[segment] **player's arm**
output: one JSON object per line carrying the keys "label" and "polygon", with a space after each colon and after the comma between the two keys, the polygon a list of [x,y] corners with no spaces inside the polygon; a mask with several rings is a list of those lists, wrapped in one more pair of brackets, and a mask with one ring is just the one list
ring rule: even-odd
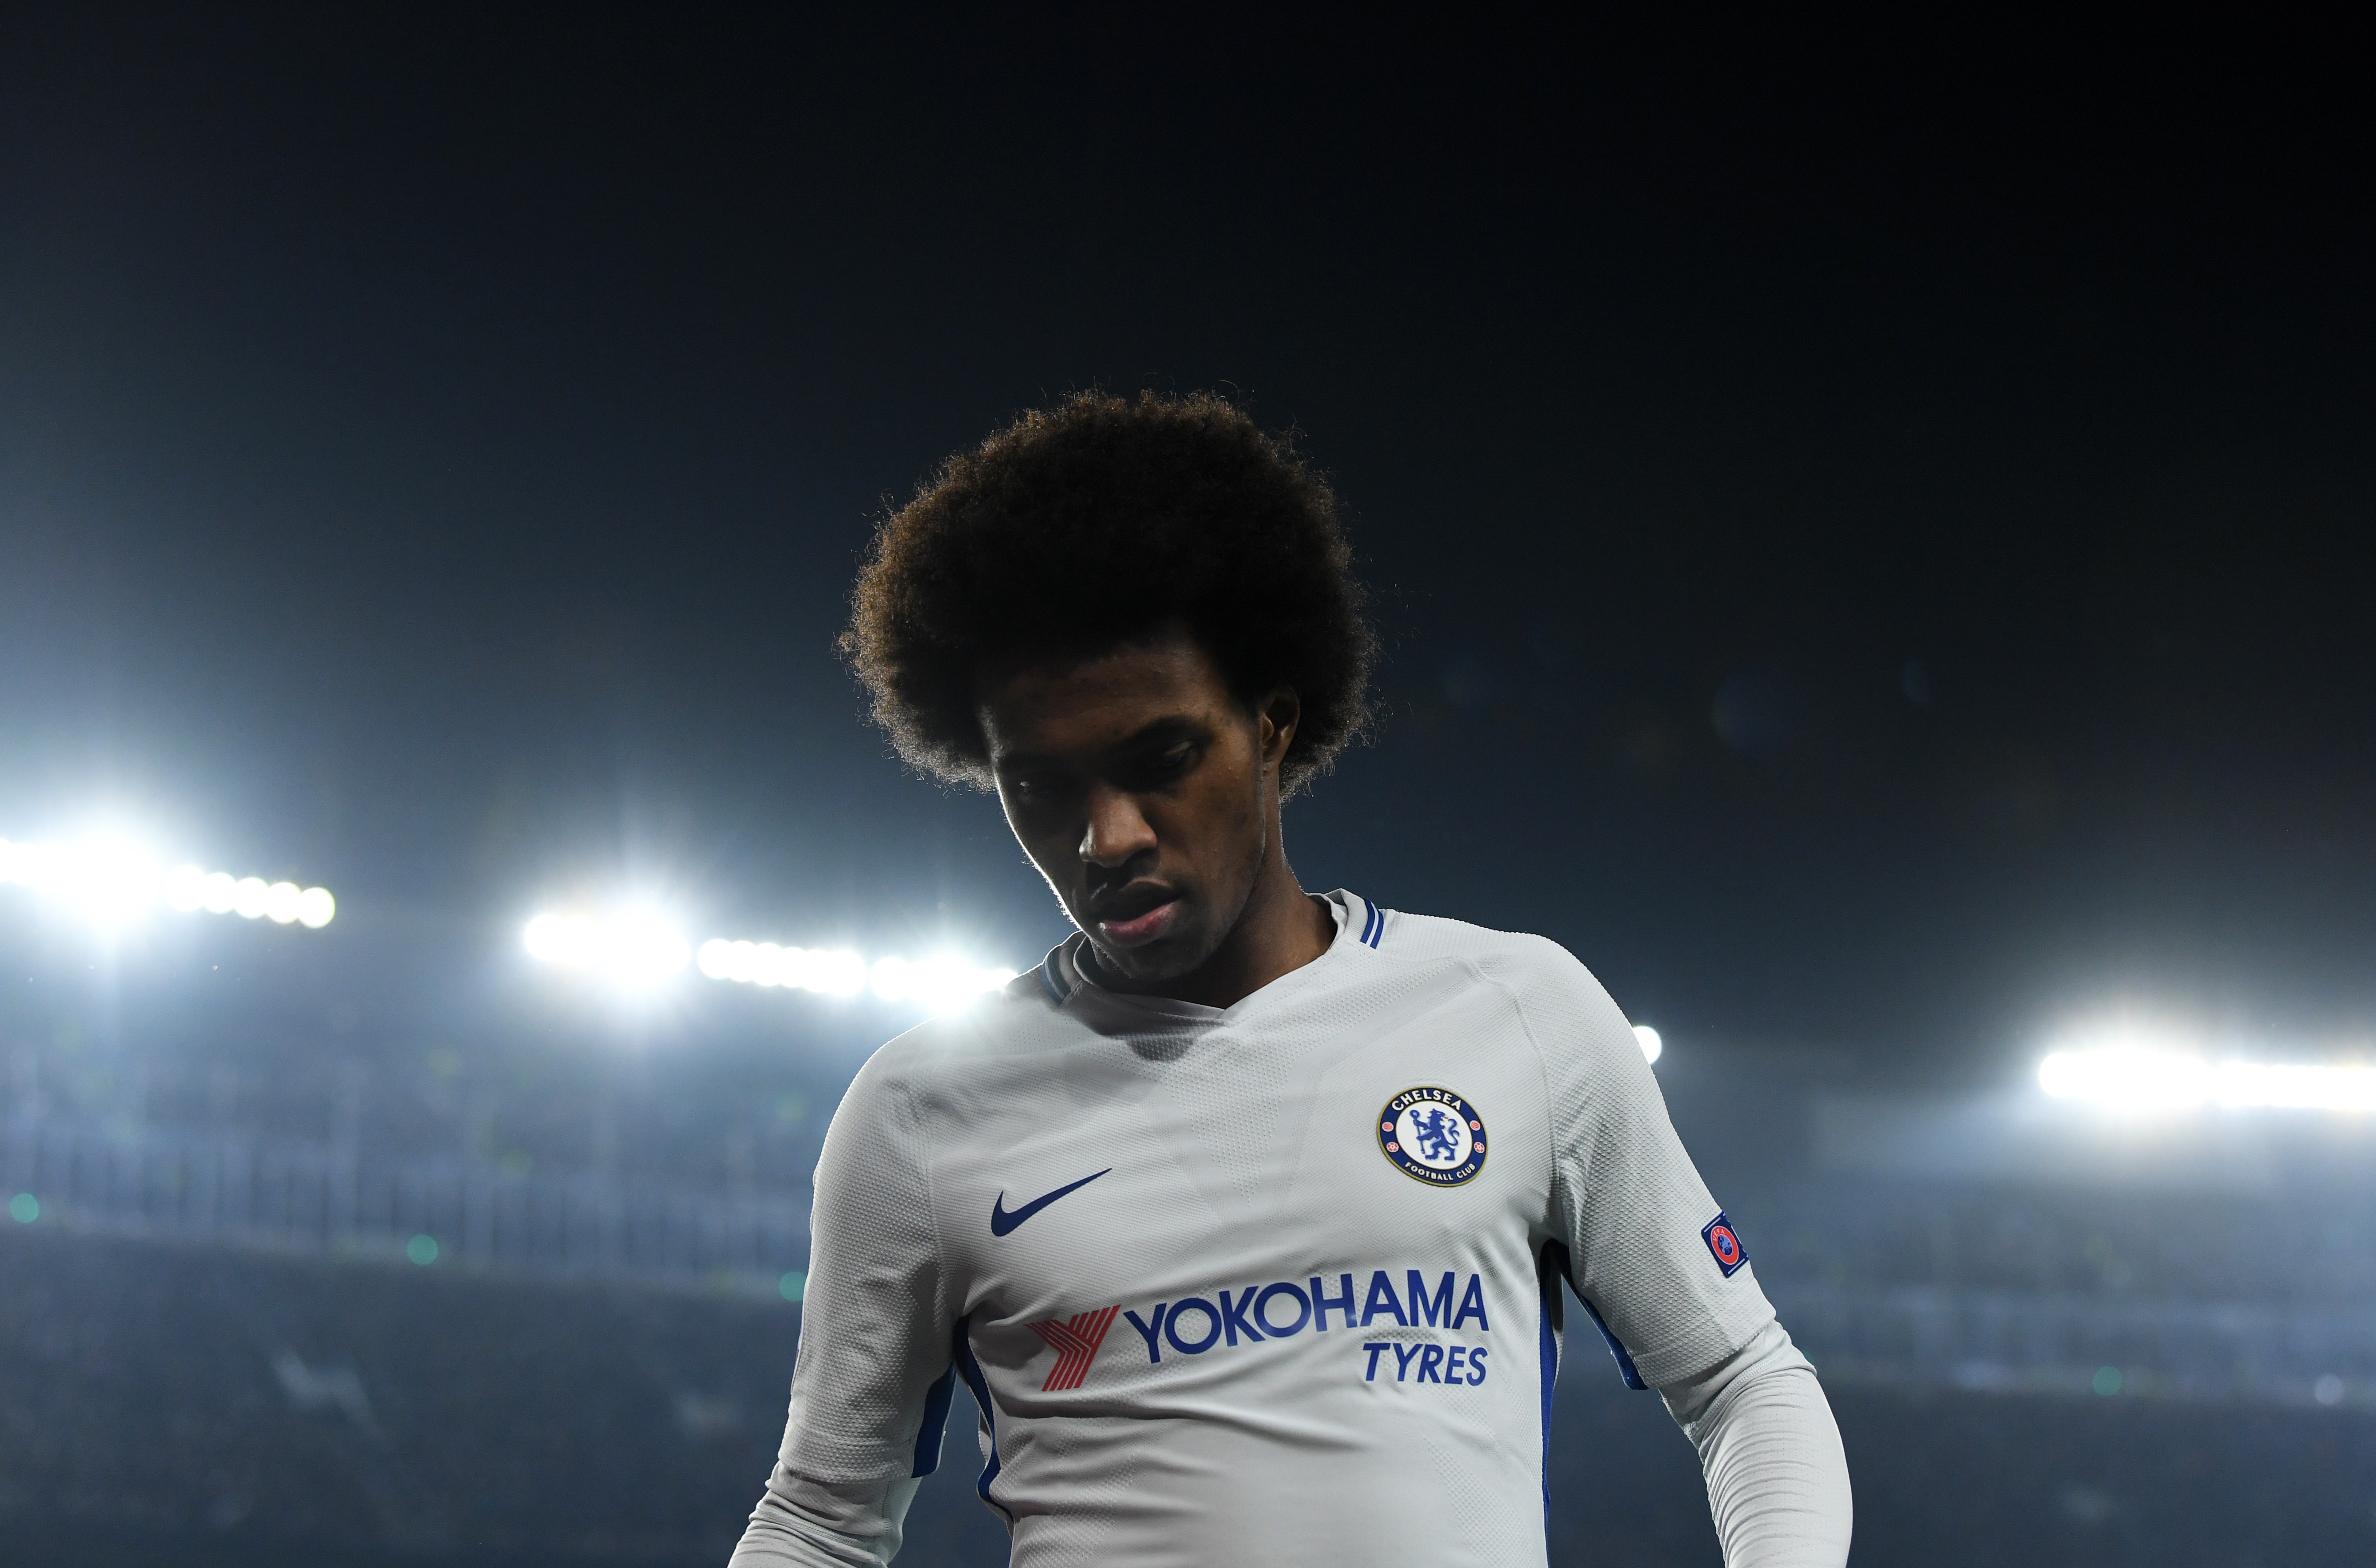
{"label": "player's arm", "polygon": [[1846,1561],[1852,1520],[1850,1485],[1837,1428],[1813,1371],[1777,1322],[1769,1322],[1750,1345],[1700,1376],[1658,1384],[1669,1408],[1699,1450],[1715,1522],[1729,1568],[1787,1564],[1830,1568]]}
{"label": "player's arm", "polygon": [[936,1460],[950,1392],[952,1325],[912,1101],[878,1055],[850,1086],[828,1129],[815,1178],[811,1257],[789,1415],[778,1462],[733,1558],[731,1568],[862,1568],[888,1562],[898,1548],[905,1514],[922,1473]]}
{"label": "player's arm", "polygon": [[1780,1324],[1729,1235],[1708,1239],[1719,1211],[1673,1130],[1659,1088],[1622,1014],[1588,973],[1562,952],[1557,976],[1522,994],[1551,1090],[1554,1171],[1552,1228],[1568,1250],[1571,1283],[1626,1352],[1644,1383],[1658,1390],[1698,1449],[1728,1568],[1838,1568],[1846,1562],[1853,1512],[1848,1475],[1835,1424],[1814,1372]]}

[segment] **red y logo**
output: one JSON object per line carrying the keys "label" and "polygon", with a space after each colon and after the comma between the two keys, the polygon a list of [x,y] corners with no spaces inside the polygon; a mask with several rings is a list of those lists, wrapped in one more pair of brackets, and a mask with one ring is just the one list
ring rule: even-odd
{"label": "red y logo", "polygon": [[1043,1391],[1067,1390],[1080,1386],[1119,1309],[1119,1305],[1075,1315],[1068,1320],[1033,1323],[1027,1325],[1058,1353],[1057,1360],[1043,1385]]}

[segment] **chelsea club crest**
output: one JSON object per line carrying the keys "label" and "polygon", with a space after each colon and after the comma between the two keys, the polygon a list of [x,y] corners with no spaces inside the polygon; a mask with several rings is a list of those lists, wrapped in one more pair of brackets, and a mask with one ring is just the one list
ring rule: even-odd
{"label": "chelsea club crest", "polygon": [[1382,1109],[1375,1123],[1381,1150],[1396,1167],[1414,1179],[1432,1185],[1455,1186],[1470,1181],[1481,1169],[1487,1157],[1487,1136],[1480,1111],[1463,1098],[1441,1087],[1418,1087],[1395,1095]]}

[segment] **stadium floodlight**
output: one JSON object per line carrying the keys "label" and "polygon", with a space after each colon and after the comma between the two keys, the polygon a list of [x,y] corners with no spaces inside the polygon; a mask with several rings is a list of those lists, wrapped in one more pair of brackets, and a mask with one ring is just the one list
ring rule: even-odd
{"label": "stadium floodlight", "polygon": [[[885,1001],[911,1004],[933,1014],[953,1009],[1014,980],[1016,971],[944,956],[918,959],[889,956],[872,962],[849,948],[804,948],[765,942],[713,938],[689,952],[691,965],[707,979],[843,998],[869,992]],[[545,914],[529,922],[525,934],[528,951],[539,960],[575,969],[616,969],[622,953],[635,945],[616,923],[588,917]],[[686,967],[688,948],[671,932],[648,934],[645,950],[666,960],[644,965],[650,978],[663,978]]]}
{"label": "stadium floodlight", "polygon": [[552,914],[541,914],[529,921],[524,933],[524,943],[530,956],[541,961],[579,968],[590,961],[593,944],[591,921]]}
{"label": "stadium floodlight", "polygon": [[649,909],[631,909],[602,917],[543,913],[529,921],[524,932],[524,943],[532,957],[564,968],[599,973],[613,983],[642,989],[665,980],[684,969],[692,960],[692,947],[664,917]]}
{"label": "stadium floodlight", "polygon": [[2146,1114],[2208,1109],[2275,1109],[2358,1112],[2376,1111],[2376,1066],[2344,1063],[2275,1063],[2239,1058],[2214,1059],[2199,1052],[2125,1045],[2108,1048],[2056,1051],[2046,1056],[2037,1068],[2038,1086],[2050,1098],[2078,1101],[2125,1113]]}
{"label": "stadium floodlight", "polygon": [[163,897],[170,906],[182,912],[196,912],[206,906],[208,874],[196,865],[182,865],[168,873],[163,885]]}
{"label": "stadium floodlight", "polygon": [[335,919],[336,904],[334,896],[325,887],[312,886],[303,890],[297,900],[296,921],[309,929],[320,929]]}
{"label": "stadium floodlight", "polygon": [[1000,989],[1014,979],[1016,971],[976,967],[962,960],[944,957],[915,961],[888,956],[876,962],[871,972],[871,989],[885,1001],[909,1001],[936,1013],[960,1006],[979,995]]}
{"label": "stadium floodlight", "polygon": [[883,1001],[909,1005],[934,1014],[952,1010],[1015,980],[1017,971],[945,954],[921,957],[889,956],[872,959],[848,947],[809,948],[776,943],[716,937],[691,945],[668,921],[647,909],[622,913],[542,912],[527,923],[522,938],[530,958],[564,969],[654,985],[691,968],[708,980],[846,999],[868,993]]}
{"label": "stadium floodlight", "polygon": [[766,943],[714,939],[703,944],[696,958],[699,969],[707,978],[770,987],[796,989],[822,994],[849,997],[864,988],[869,967],[861,956],[847,950],[811,950]]}
{"label": "stadium floodlight", "polygon": [[68,909],[102,926],[121,925],[160,904],[182,912],[236,913],[247,919],[320,929],[334,919],[337,902],[327,889],[208,872],[187,863],[169,869],[128,838],[104,836],[71,845],[0,842],[0,883],[22,886],[48,901]]}
{"label": "stadium floodlight", "polygon": [[241,878],[234,885],[233,912],[250,921],[262,918],[267,913],[269,898],[269,887],[259,877]]}
{"label": "stadium floodlight", "polygon": [[1663,1045],[1661,1036],[1656,1028],[1643,1025],[1633,1026],[1633,1033],[1647,1063],[1655,1063],[1662,1054]]}

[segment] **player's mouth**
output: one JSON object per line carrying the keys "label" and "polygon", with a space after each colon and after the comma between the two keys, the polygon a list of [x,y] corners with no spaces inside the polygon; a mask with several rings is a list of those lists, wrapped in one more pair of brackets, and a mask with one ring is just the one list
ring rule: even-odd
{"label": "player's mouth", "polygon": [[1140,946],[1165,934],[1174,921],[1180,905],[1178,897],[1164,890],[1149,889],[1141,894],[1118,896],[1111,901],[1110,910],[1095,916],[1095,924],[1105,940],[1119,948]]}

